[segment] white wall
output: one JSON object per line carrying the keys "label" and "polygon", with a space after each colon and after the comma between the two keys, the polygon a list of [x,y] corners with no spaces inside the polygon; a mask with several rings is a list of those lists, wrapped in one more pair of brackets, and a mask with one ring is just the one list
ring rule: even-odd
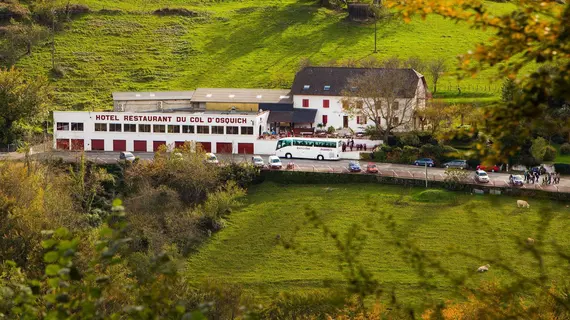
{"label": "white wall", "polygon": [[[316,127],[319,123],[322,123],[322,115],[328,115],[328,122],[326,127],[332,126],[336,129],[343,128],[343,117],[348,115],[349,119],[348,126],[356,132],[363,131],[367,125],[361,125],[357,124],[357,118],[348,114],[343,111],[341,99],[343,98],[339,96],[326,96],[304,95],[295,95],[293,98],[294,107],[302,109],[317,109],[314,126]],[[302,104],[303,99],[309,99],[309,108],[304,108]],[[329,108],[323,108],[323,100],[329,99]]]}

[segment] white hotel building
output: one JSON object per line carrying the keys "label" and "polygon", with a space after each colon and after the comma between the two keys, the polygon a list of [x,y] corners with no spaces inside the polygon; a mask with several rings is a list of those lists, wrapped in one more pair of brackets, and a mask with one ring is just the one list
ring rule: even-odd
{"label": "white hotel building", "polygon": [[[295,134],[310,133],[320,124],[326,127],[332,126],[337,129],[350,128],[356,132],[362,131],[368,119],[351,116],[344,111],[341,102],[342,94],[349,78],[363,73],[371,69],[308,67],[297,73],[291,90],[199,88],[194,91],[160,92],[113,92],[114,112],[90,112],[54,111],[54,136],[53,147],[62,150],[154,152],[162,145],[175,147],[190,141],[199,142],[206,151],[215,153],[270,154],[275,150],[276,139],[259,139],[270,132]],[[409,78],[409,83],[401,90],[403,99],[413,99],[417,109],[423,107],[427,93],[427,87],[422,75],[410,69],[372,69],[384,73],[388,79],[393,72],[404,72]]]}

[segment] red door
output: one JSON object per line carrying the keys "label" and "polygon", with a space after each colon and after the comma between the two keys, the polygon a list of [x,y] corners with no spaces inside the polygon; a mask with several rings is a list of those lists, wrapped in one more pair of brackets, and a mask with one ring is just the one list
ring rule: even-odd
{"label": "red door", "polygon": [[92,139],[91,142],[91,150],[98,151],[104,151],[104,140],[100,139]]}
{"label": "red door", "polygon": [[71,150],[84,150],[84,140],[82,139],[71,139]]}
{"label": "red door", "polygon": [[232,143],[225,143],[220,142],[216,143],[216,153],[232,153]]}
{"label": "red door", "polygon": [[158,151],[158,150],[162,145],[166,145],[166,141],[153,141],[153,150],[154,152]]}
{"label": "red door", "polygon": [[238,153],[241,154],[254,154],[254,144],[252,143],[238,143]]}
{"label": "red door", "polygon": [[70,144],[70,140],[68,139],[57,139],[56,141],[56,145],[58,150],[69,150]]}
{"label": "red door", "polygon": [[113,151],[126,151],[126,140],[113,140]]}
{"label": "red door", "polygon": [[211,142],[198,142],[197,145],[201,146],[202,150],[205,152],[211,152]]}
{"label": "red door", "polygon": [[135,140],[134,143],[134,151],[137,152],[147,152],[147,141]]}

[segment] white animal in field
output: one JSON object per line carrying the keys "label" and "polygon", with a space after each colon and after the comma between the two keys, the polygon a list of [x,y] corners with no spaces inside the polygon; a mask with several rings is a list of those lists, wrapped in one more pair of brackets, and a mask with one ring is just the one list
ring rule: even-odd
{"label": "white animal in field", "polygon": [[491,265],[487,264],[483,266],[480,266],[477,270],[477,272],[483,273],[481,272],[487,272],[489,270],[490,266]]}
{"label": "white animal in field", "polygon": [[529,245],[529,246],[534,244],[535,243],[535,239],[529,237],[526,241],[527,241],[527,245]]}
{"label": "white animal in field", "polygon": [[530,206],[528,202],[523,200],[517,200],[517,207],[519,208],[523,207],[521,208],[530,208]]}

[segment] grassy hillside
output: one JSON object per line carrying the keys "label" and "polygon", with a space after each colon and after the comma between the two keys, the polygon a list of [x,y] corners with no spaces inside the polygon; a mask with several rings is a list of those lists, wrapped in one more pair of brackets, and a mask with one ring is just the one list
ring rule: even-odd
{"label": "grassy hillside", "polygon": [[[201,251],[190,258],[187,276],[196,284],[207,278],[239,283],[262,296],[269,296],[280,291],[299,291],[325,287],[325,283],[336,284],[343,280],[339,269],[338,252],[330,240],[326,240],[321,231],[306,223],[305,207],[313,208],[333,230],[343,233],[353,224],[360,224],[360,229],[367,237],[360,259],[363,264],[387,290],[394,288],[399,298],[412,303],[451,298],[457,294],[455,285],[436,275],[431,283],[437,288],[426,292],[420,289],[420,279],[410,265],[405,254],[393,244],[394,239],[387,230],[385,216],[393,215],[399,240],[409,239],[438,260],[454,274],[469,274],[471,285],[476,285],[481,281],[512,281],[510,275],[492,264],[491,271],[480,275],[474,271],[492,258],[511,265],[524,275],[536,275],[537,266],[531,255],[516,244],[517,239],[536,238],[547,252],[552,252],[551,242],[556,242],[566,250],[570,250],[570,209],[551,201],[528,200],[532,208],[525,210],[516,208],[516,199],[509,197],[475,196],[457,193],[445,194],[441,197],[418,195],[421,189],[407,190],[401,187],[374,185],[334,185],[331,192],[324,191],[326,186],[293,185],[282,186],[267,183],[253,189],[242,209],[232,214],[227,228],[215,235]],[[560,275],[564,267],[552,256],[544,259],[549,273]],[[298,250],[288,250],[278,244],[276,234],[285,240],[293,237],[300,246]],[[540,238],[537,232],[541,225],[546,228],[544,237]],[[460,252],[475,255],[474,259],[451,253]],[[548,225],[541,219],[547,217],[552,219]]]}
{"label": "grassy hillside", "polygon": [[[202,1],[149,1],[145,0],[113,1],[79,0],[74,2],[87,4],[94,12],[76,19],[56,36],[56,61],[65,71],[64,77],[52,79],[57,90],[57,109],[111,109],[111,92],[129,90],[188,90],[198,87],[261,87],[266,88],[289,87],[301,59],[306,56],[319,65],[332,61],[360,60],[374,56],[379,59],[394,56],[402,58],[416,55],[426,59],[446,57],[452,70],[457,55],[471,49],[474,43],[485,41],[491,35],[436,17],[431,17],[424,21],[417,20],[407,24],[395,19],[389,23],[379,25],[378,38],[378,53],[373,54],[374,26],[357,24],[346,21],[346,13],[331,11],[314,5],[315,1],[292,0]],[[478,78],[461,81],[462,95],[458,96],[456,77],[444,76],[439,85],[443,97],[456,101],[491,100],[498,98],[500,83],[490,84],[488,77],[492,72],[484,72]],[[51,67],[50,46],[35,48],[34,54],[21,60],[19,66],[33,73],[48,74]],[[163,7],[182,7],[199,12],[198,17],[167,16],[163,17],[150,14],[153,10]],[[508,11],[510,4],[489,3],[499,12]]]}

